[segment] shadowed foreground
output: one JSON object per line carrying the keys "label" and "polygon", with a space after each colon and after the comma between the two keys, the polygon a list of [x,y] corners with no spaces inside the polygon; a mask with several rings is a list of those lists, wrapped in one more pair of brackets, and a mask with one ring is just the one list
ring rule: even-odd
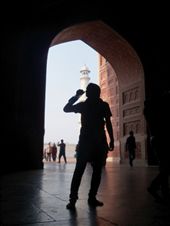
{"label": "shadowed foreground", "polygon": [[66,209],[66,205],[68,201],[70,184],[75,163],[73,162],[65,164],[63,163],[60,164],[51,162],[52,163],[45,163],[44,170],[40,170],[15,173],[3,176],[1,188],[1,226],[19,225],[40,226],[54,226],[58,225],[67,226],[149,226],[170,226],[170,203],[164,204],[159,204],[147,193],[146,189],[154,175],[157,174],[157,167],[135,167],[131,168],[128,166],[114,165],[108,162],[106,167],[103,170],[102,181],[97,198],[104,202],[104,206],[94,209],[90,209],[87,203],[88,194],[91,169],[90,164],[86,169],[80,188],[79,199],[76,205],[76,211],[72,212]]}

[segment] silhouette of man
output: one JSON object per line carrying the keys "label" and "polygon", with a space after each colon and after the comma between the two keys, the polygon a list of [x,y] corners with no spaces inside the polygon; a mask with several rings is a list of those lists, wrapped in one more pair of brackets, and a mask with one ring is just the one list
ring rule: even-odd
{"label": "silhouette of man", "polygon": [[130,130],[129,135],[126,141],[126,151],[128,151],[129,161],[129,163],[132,168],[133,165],[133,161],[135,158],[136,146],[136,142],[135,137],[133,131],[131,131]]}
{"label": "silhouette of man", "polygon": [[[169,91],[164,93],[164,94],[153,99],[147,100],[144,103],[144,115],[146,120],[150,135],[150,140],[151,144],[154,149],[159,162],[159,171],[158,175],[154,178],[153,179],[149,187],[148,188],[148,192],[158,201],[164,201],[168,200],[169,196],[169,186],[168,182],[170,173],[170,160],[169,141],[170,119],[170,110],[168,106],[169,104],[170,106],[170,93]],[[161,191],[160,193],[158,192]]]}
{"label": "silhouette of man", "polygon": [[58,162],[60,163],[62,155],[66,164],[67,162],[65,150],[66,145],[65,144],[63,139],[62,138],[60,143],[58,142],[57,146],[61,147],[60,148],[59,151]]}
{"label": "silhouette of man", "polygon": [[57,147],[55,143],[53,143],[52,150],[52,157],[53,161],[56,161],[57,153]]}
{"label": "silhouette of man", "polygon": [[[105,157],[105,152],[109,150],[113,152],[114,146],[114,142],[113,131],[111,122],[110,118],[112,115],[108,103],[103,101],[100,97],[100,87],[94,83],[90,83],[87,87],[86,92],[87,99],[83,102],[78,103],[74,105],[74,104],[84,92],[82,90],[78,90],[75,96],[72,97],[64,107],[64,112],[72,112],[81,114],[81,128],[79,138],[79,146],[77,154],[77,160],[75,168],[72,179],[70,191],[69,202],[66,207],[69,209],[74,209],[76,202],[78,198],[78,192],[82,177],[88,162],[94,163],[92,165],[93,171],[91,181],[91,186],[89,191],[88,204],[93,207],[103,206],[102,202],[96,199],[97,192],[100,184],[103,165],[103,161]],[[109,135],[110,141],[109,145],[108,145],[105,132],[105,125]]]}

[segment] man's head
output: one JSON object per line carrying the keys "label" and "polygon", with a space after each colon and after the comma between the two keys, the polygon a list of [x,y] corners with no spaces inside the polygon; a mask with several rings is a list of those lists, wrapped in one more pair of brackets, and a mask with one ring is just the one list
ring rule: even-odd
{"label": "man's head", "polygon": [[100,98],[100,92],[101,92],[100,88],[97,84],[91,83],[89,83],[86,90],[86,96],[91,99],[96,99]]}
{"label": "man's head", "polygon": [[134,133],[133,132],[133,131],[130,131],[129,133],[132,137]]}

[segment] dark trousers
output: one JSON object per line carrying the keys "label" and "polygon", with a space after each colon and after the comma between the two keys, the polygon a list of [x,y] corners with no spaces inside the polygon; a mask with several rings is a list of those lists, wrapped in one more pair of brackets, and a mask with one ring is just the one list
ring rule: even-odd
{"label": "dark trousers", "polygon": [[133,150],[129,150],[129,162],[130,166],[133,166],[133,161],[135,158],[135,151]]}
{"label": "dark trousers", "polygon": [[162,193],[163,196],[165,197],[169,195],[169,170],[166,166],[166,164],[161,162],[160,164],[159,171],[158,175],[152,180],[150,187],[154,190],[156,191],[160,189]]}
{"label": "dark trousers", "polygon": [[153,190],[157,191],[157,190],[161,189],[161,191],[163,195],[163,196],[167,197],[165,196],[168,196],[169,192],[168,179],[169,175],[164,173],[162,173],[160,172],[152,181],[152,182],[150,186]]}
{"label": "dark trousers", "polygon": [[63,156],[65,163],[67,163],[67,161],[66,157],[65,152],[60,151],[59,156],[59,164],[62,156]]}
{"label": "dark trousers", "polygon": [[159,137],[154,139],[152,145],[155,151],[157,157],[159,161],[159,170],[158,174],[152,181],[150,187],[154,190],[156,191],[160,189],[162,193],[163,196],[165,197],[169,195],[169,186],[170,168],[170,161],[169,144],[169,133],[167,133],[168,135],[168,137]]}
{"label": "dark trousers", "polygon": [[[85,159],[78,158],[77,161],[73,176],[71,184],[70,199],[72,201],[76,202],[76,201],[78,198],[78,192],[82,177],[86,167],[88,161]],[[103,162],[101,158],[100,162],[99,160],[95,160],[91,163],[93,170],[92,174],[91,183],[89,194],[89,198],[93,198],[92,199],[96,197],[98,189],[100,184],[102,171],[103,166]]]}

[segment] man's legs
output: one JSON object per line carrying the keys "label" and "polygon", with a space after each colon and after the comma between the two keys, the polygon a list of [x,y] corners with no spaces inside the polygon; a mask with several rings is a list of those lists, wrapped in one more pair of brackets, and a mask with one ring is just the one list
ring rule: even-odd
{"label": "man's legs", "polygon": [[129,163],[132,168],[133,165],[133,157],[131,153],[129,153]]}
{"label": "man's legs", "polygon": [[101,177],[103,165],[103,162],[101,161],[94,161],[92,167],[93,167],[93,171],[92,175],[90,191],[89,192],[89,197],[88,201],[89,205],[93,206],[94,207],[99,206],[103,206],[103,203],[97,200],[96,197],[99,186],[101,181]]}
{"label": "man's legs", "polygon": [[59,164],[60,163],[62,155],[60,151],[59,155],[58,160]]}
{"label": "man's legs", "polygon": [[66,207],[69,209],[73,209],[75,208],[75,204],[78,198],[78,192],[81,181],[84,171],[86,167],[87,161],[83,159],[82,160],[78,158],[77,161],[75,169],[73,175],[72,179],[70,192],[70,196],[69,196],[70,198],[69,202]]}
{"label": "man's legs", "polygon": [[160,178],[161,182],[161,190],[163,197],[163,198],[167,199],[165,198],[169,198],[169,166],[168,164],[170,163],[164,160],[163,163],[161,161],[160,166],[160,172],[161,180]]}
{"label": "man's legs", "polygon": [[150,185],[147,190],[148,190],[148,191],[156,200],[160,201],[161,199],[160,194],[159,196],[158,192],[161,187],[161,173],[159,172],[157,176],[153,179]]}
{"label": "man's legs", "polygon": [[66,164],[67,162],[67,161],[65,153],[64,152],[63,157]]}
{"label": "man's legs", "polygon": [[132,168],[133,166],[133,161],[135,158],[135,154],[134,150],[130,150],[132,151],[129,151],[129,163]]}

